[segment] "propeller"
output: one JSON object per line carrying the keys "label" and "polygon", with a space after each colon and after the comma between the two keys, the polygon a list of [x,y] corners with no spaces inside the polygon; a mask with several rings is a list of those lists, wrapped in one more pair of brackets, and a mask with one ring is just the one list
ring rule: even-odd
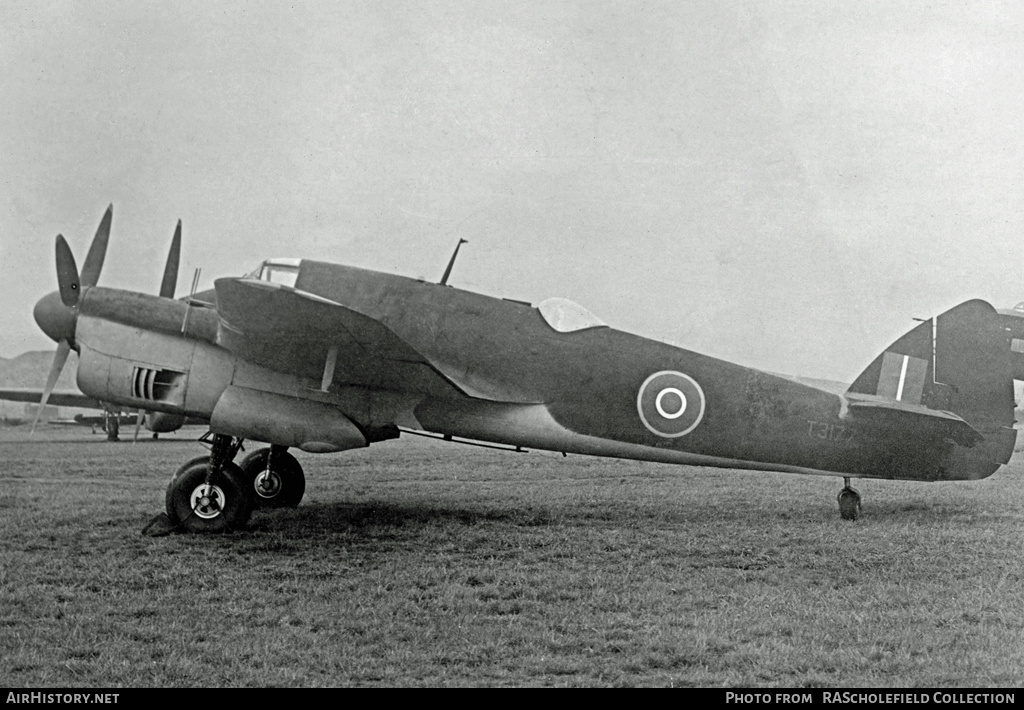
{"label": "propeller", "polygon": [[[182,224],[180,218],[176,226],[166,262],[160,289],[159,296],[163,298],[173,298],[177,282],[180,256]],[[145,418],[149,415],[149,411],[141,408],[136,411],[136,422],[133,439],[133,445],[137,443],[141,427]]]}
{"label": "propeller", "polygon": [[145,410],[140,408],[136,412],[136,420],[133,438],[133,445],[137,443],[142,423],[145,417],[149,413]]}
{"label": "propeller", "polygon": [[80,275],[71,249],[62,235],[57,236],[55,246],[59,301],[51,294],[40,300],[34,310],[34,316],[41,329],[59,344],[52,362],[32,427],[33,435],[44,409],[55,387],[72,349],[78,306],[83,288],[95,286],[101,272],[108,244],[112,217],[112,203],[107,209],[101,221],[87,255],[84,266]]}
{"label": "propeller", "polygon": [[177,280],[180,257],[181,237],[182,224],[179,218],[173,237],[165,266],[165,268],[159,295],[165,298],[173,298]]}
{"label": "propeller", "polygon": [[96,285],[104,262],[109,237],[112,218],[112,203],[105,212],[89,250],[81,274],[81,282],[83,287],[91,287]]}
{"label": "propeller", "polygon": [[80,289],[79,275],[76,262],[68,244],[62,235],[58,235],[56,239],[56,261],[59,291],[60,297],[63,304],[70,308],[76,307],[78,302]]}
{"label": "propeller", "polygon": [[[33,434],[43,410],[55,387],[72,349],[78,350],[74,342],[76,323],[83,292],[89,288],[96,286],[105,260],[111,228],[113,207],[111,203],[103,215],[80,273],[73,254],[63,235],[57,235],[55,247],[58,291],[43,297],[34,307],[34,317],[42,331],[59,344],[51,366],[32,428]],[[165,298],[173,298],[178,274],[180,255],[182,224],[178,221],[166,262],[159,295]]]}
{"label": "propeller", "polygon": [[30,434],[33,435],[46,404],[54,389],[70,353],[71,346],[68,340],[61,340],[52,363],[39,405],[38,406]]}

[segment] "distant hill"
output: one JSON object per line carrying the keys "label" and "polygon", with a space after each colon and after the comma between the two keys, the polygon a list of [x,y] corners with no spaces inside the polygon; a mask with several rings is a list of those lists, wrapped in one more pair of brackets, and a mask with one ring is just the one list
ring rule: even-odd
{"label": "distant hill", "polygon": [[[45,384],[48,373],[56,351],[31,351],[10,359],[0,358],[0,387],[32,387],[42,389]],[[78,359],[77,354],[73,350],[56,385],[57,389],[72,390],[77,389],[76,378]]]}

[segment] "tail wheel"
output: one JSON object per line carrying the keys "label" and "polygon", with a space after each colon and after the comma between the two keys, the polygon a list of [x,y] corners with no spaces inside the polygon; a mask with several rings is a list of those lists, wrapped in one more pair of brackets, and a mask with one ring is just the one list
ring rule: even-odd
{"label": "tail wheel", "polygon": [[851,487],[845,486],[839,493],[837,497],[841,518],[845,520],[856,520],[860,517],[861,509],[861,498],[858,492]]}
{"label": "tail wheel", "polygon": [[241,468],[243,475],[254,495],[257,507],[293,507],[299,504],[304,494],[305,486],[304,474],[301,465],[288,451],[265,448],[254,452],[241,461]]}
{"label": "tail wheel", "polygon": [[253,508],[253,497],[240,468],[232,463],[224,463],[220,472],[214,474],[208,483],[211,466],[210,457],[201,457],[188,462],[177,471],[169,484],[166,495],[166,513],[172,524],[178,525],[191,532],[223,533],[243,528],[250,518]]}

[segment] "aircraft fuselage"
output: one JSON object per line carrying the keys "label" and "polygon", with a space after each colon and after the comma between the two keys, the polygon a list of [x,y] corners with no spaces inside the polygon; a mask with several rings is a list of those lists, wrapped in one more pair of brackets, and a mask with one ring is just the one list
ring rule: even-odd
{"label": "aircraft fuselage", "polygon": [[[404,426],[454,436],[549,450],[687,464],[919,480],[986,477],[999,467],[988,462],[965,464],[962,451],[933,420],[921,420],[916,431],[888,427],[852,415],[844,396],[601,325],[560,333],[533,306],[412,279],[315,261],[303,261],[294,288],[377,320],[431,363],[401,361],[401,356],[379,368],[349,356],[361,347],[341,332],[317,332],[298,340],[291,336],[250,338],[244,358],[224,346],[238,337],[213,309],[190,307],[181,301],[97,287],[84,292],[75,337],[80,353],[79,388],[97,399],[154,411],[200,417],[251,432],[268,441],[322,451],[359,446],[390,435],[387,427]],[[288,431],[280,435],[273,416],[288,417]],[[273,407],[260,403],[273,396]],[[349,419],[358,431],[345,429]]]}

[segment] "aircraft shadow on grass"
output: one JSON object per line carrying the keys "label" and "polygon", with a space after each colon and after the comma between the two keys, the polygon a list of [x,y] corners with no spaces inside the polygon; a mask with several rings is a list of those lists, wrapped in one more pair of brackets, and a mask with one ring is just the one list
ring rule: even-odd
{"label": "aircraft shadow on grass", "polygon": [[[427,526],[442,527],[455,526],[468,527],[494,523],[517,527],[533,527],[549,525],[552,519],[547,510],[530,508],[502,510],[490,510],[382,502],[354,503],[337,503],[311,503],[289,511],[275,511],[273,517],[259,516],[251,519],[245,530],[253,532],[281,531],[293,528],[298,531],[314,531],[322,533],[346,533],[377,540],[402,536],[403,531],[412,534]],[[189,532],[185,526],[179,526],[163,532]]]}
{"label": "aircraft shadow on grass", "polygon": [[[922,322],[881,352],[845,391],[767,373],[610,328],[583,307],[556,297],[535,305],[448,287],[454,253],[440,284],[307,259],[270,259],[246,276],[217,279],[212,290],[174,298],[181,240],[179,221],[157,296],[97,286],[113,220],[111,206],[105,213],[80,271],[65,238],[56,237],[57,291],[42,298],[33,309],[37,325],[59,345],[40,399],[45,406],[71,350],[79,352],[77,383],[85,397],[125,409],[153,413],[180,427],[186,416],[209,422],[210,455],[189,461],[176,472],[167,490],[166,519],[197,533],[244,528],[255,506],[297,506],[305,490],[304,473],[288,448],[321,454],[363,447],[410,432],[542,450],[689,465],[842,476],[845,484],[837,497],[842,518],[857,519],[861,510],[861,496],[849,485],[852,478],[946,481],[984,479],[1010,460],[1015,443],[1013,380],[1023,372],[1024,312],[999,313],[984,301],[970,300]],[[245,439],[270,445],[234,463]]]}

